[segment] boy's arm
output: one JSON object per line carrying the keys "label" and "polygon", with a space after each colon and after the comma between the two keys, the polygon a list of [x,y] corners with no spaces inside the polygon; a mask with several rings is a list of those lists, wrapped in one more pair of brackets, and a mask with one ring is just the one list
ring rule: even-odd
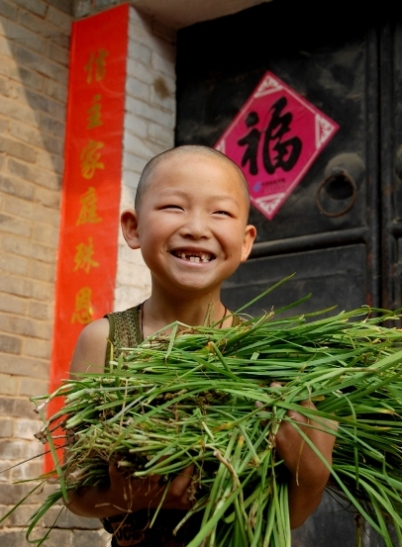
{"label": "boy's arm", "polygon": [[[87,517],[102,518],[115,516],[125,512],[132,512],[151,507],[157,507],[163,495],[166,486],[159,483],[160,477],[155,476],[144,479],[127,479],[113,464],[109,468],[110,487],[106,488],[93,487],[95,488],[84,487],[69,493],[69,502],[67,506],[73,513]],[[103,372],[106,354],[107,340],[109,333],[109,323],[107,319],[100,319],[86,326],[81,333],[78,339],[71,363],[70,374],[73,378],[76,373],[91,371],[96,372]],[[187,489],[190,485],[193,470],[191,465],[172,481],[164,502],[164,508],[188,509],[192,506],[188,499]]]}
{"label": "boy's arm", "polygon": [[70,368],[70,376],[74,376],[75,373],[88,372],[103,372],[105,363],[106,355],[107,339],[109,335],[109,321],[105,318],[94,321],[86,326],[81,333],[77,341],[73,355]]}
{"label": "boy's arm", "polygon": [[[292,529],[300,527],[319,505],[330,474],[328,467],[301,436],[291,423],[283,421],[276,436],[276,446],[279,456],[283,459],[291,474],[289,489],[289,500],[290,522]],[[336,436],[337,422],[327,420],[320,423],[308,423],[307,419],[297,412],[289,412],[289,414],[299,425],[328,463],[332,465],[332,453]],[[305,402],[301,405],[314,408],[313,403]],[[331,433],[323,430],[328,429]]]}

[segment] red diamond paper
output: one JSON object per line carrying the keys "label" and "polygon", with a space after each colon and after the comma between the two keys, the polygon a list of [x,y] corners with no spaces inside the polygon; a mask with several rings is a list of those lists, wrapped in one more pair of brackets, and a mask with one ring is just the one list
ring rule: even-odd
{"label": "red diamond paper", "polygon": [[249,185],[251,201],[253,205],[269,219],[272,219],[303,177],[320,152],[328,143],[340,126],[269,71],[267,72],[243,107],[214,147],[235,161],[244,173]]}

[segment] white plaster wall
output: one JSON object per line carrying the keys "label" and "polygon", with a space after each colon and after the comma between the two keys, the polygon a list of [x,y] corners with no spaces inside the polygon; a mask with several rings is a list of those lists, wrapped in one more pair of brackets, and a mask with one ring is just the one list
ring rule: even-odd
{"label": "white plaster wall", "polygon": [[[122,181],[120,211],[133,207],[135,194],[141,172],[147,161],[157,154],[172,147],[174,143],[175,109],[175,35],[173,31],[155,24],[147,17],[140,13],[134,8],[130,8],[129,23],[129,44],[128,49],[123,151]],[[140,252],[131,250],[127,245],[120,231],[118,245],[117,271],[114,310],[122,310],[146,300],[150,293],[150,275]]]}

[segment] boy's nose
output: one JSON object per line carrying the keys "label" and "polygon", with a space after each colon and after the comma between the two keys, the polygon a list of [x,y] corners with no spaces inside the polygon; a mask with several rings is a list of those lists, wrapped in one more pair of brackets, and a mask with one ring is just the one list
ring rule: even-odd
{"label": "boy's nose", "polygon": [[209,238],[211,234],[209,224],[207,219],[204,215],[200,214],[193,214],[188,217],[184,223],[180,231],[182,236],[194,238],[194,239]]}

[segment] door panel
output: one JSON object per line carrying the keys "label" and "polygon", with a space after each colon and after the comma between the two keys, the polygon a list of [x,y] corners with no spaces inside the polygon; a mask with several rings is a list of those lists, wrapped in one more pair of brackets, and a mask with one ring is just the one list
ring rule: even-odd
{"label": "door panel", "polygon": [[355,308],[365,304],[367,278],[365,268],[366,252],[364,244],[311,251],[251,259],[241,266],[237,271],[224,285],[222,296],[224,303],[230,303],[231,310],[236,310],[260,294],[268,287],[289,275],[297,273],[292,279],[244,311],[255,316],[260,315],[266,311],[275,310],[294,302],[302,296],[312,294],[311,299],[288,311],[285,315],[292,315],[311,312],[326,308],[330,305],[337,305],[337,311]]}

